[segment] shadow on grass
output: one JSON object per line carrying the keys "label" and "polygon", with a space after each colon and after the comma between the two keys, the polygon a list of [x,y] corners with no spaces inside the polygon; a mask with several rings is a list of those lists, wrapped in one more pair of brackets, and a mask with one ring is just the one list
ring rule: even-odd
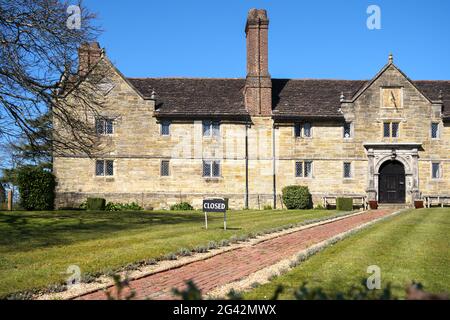
{"label": "shadow on grass", "polygon": [[202,223],[203,217],[201,213],[197,212],[108,212],[95,212],[65,211],[53,212],[45,211],[39,212],[0,213],[0,241],[1,251],[34,249],[40,247],[59,245],[65,245],[83,240],[98,239],[110,237],[112,233],[126,230],[149,229],[149,233],[153,227],[189,223]]}

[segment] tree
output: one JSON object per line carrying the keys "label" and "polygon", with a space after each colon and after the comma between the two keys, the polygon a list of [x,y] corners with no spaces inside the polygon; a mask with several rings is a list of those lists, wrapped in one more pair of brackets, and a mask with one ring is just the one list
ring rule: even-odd
{"label": "tree", "polygon": [[[99,28],[94,25],[95,17],[80,1],[76,7],[65,2],[54,0],[0,0],[0,139],[7,137],[16,139],[20,137],[28,140],[28,151],[34,152],[36,146],[52,145],[52,152],[81,151],[90,154],[96,142],[93,126],[87,119],[90,114],[97,114],[103,105],[100,87],[109,73],[109,67],[98,68],[97,63],[100,59],[94,63],[77,60],[78,49],[90,46],[85,44],[94,41],[100,32]],[[52,122],[57,122],[66,129],[64,134],[41,135],[48,128],[35,125],[47,116],[51,117]],[[99,57],[102,52],[98,47]],[[95,68],[96,72],[90,72]]]}

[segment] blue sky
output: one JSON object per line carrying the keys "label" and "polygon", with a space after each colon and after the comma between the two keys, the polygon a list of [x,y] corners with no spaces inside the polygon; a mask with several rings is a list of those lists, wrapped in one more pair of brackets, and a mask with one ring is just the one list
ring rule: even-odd
{"label": "blue sky", "polygon": [[[99,23],[105,31],[100,38],[101,45],[107,49],[108,56],[126,76],[135,77],[245,77],[245,40],[244,27],[248,10],[254,7],[267,9],[270,21],[269,38],[269,66],[272,77],[283,78],[312,78],[369,79],[386,63],[389,52],[393,52],[396,64],[412,79],[450,79],[450,1],[442,0],[380,1],[350,0],[282,1],[193,0],[189,1],[173,0],[157,1],[131,0],[125,1],[88,0],[84,3],[99,16]],[[381,8],[381,30],[370,30],[366,27],[367,7],[374,4]]]}

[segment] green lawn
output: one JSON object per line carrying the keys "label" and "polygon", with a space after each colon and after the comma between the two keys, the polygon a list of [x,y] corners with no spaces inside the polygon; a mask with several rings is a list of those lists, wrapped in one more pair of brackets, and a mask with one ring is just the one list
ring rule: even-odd
{"label": "green lawn", "polygon": [[389,281],[393,287],[393,293],[398,298],[404,298],[404,287],[413,280],[423,283],[425,291],[437,293],[446,291],[450,293],[450,208],[433,208],[429,209],[411,210],[400,215],[374,225],[336,244],[313,256],[286,274],[247,293],[244,298],[251,299],[265,299],[270,298],[278,285],[282,285],[286,288],[280,299],[292,299],[294,290],[305,281],[308,288],[323,288],[326,293],[347,292],[352,286],[356,286],[370,275],[366,272],[368,266],[377,264],[381,269],[381,284],[383,288]]}
{"label": "green lawn", "polygon": [[79,265],[82,272],[94,272],[111,270],[130,263],[145,259],[156,258],[183,247],[192,248],[198,245],[206,245],[209,240],[219,241],[235,235],[241,235],[312,219],[335,215],[337,211],[323,210],[282,211],[250,211],[228,211],[228,231],[223,231],[223,214],[209,214],[208,230],[204,230],[204,215],[200,212],[101,212],[68,211],[50,212],[0,212],[0,297],[15,292],[39,288],[62,281],[67,275],[63,274],[69,265]]}

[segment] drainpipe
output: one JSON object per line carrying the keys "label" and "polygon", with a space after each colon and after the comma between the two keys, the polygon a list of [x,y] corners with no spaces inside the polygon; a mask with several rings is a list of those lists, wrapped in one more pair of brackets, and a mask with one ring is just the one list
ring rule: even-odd
{"label": "drainpipe", "polygon": [[273,202],[274,208],[275,210],[277,206],[276,191],[276,158],[275,149],[276,151],[275,144],[275,128],[276,130],[275,124],[273,124],[272,133],[272,155],[273,175]]}
{"label": "drainpipe", "polygon": [[249,207],[249,183],[248,164],[248,129],[249,125],[247,122],[245,125],[245,208],[248,209]]}

